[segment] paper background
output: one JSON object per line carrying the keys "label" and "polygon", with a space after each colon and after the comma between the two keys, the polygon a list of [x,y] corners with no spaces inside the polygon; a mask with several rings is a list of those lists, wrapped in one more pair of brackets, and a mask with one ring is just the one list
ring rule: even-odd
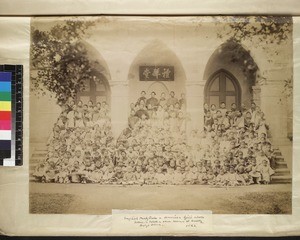
{"label": "paper background", "polygon": [[[29,214],[28,207],[28,189],[29,117],[28,105],[29,89],[29,53],[30,31],[30,17],[0,17],[0,64],[24,64],[24,162],[24,166],[20,167],[0,167],[0,232],[7,235],[111,235],[111,216],[79,215],[35,215]],[[293,187],[293,215],[213,215],[213,234],[205,232],[190,233],[194,235],[239,235],[243,236],[250,235],[262,236],[273,235],[299,235],[300,231],[300,201],[299,197],[300,189],[300,184],[299,175],[300,165],[295,156],[300,156],[299,142],[300,144],[300,124],[299,120],[300,112],[299,104],[300,100],[300,83],[298,80],[300,77],[300,17],[294,17],[294,134]],[[15,8],[14,1],[5,1],[7,4],[2,3],[0,13],[2,14],[7,13],[11,14],[13,9],[15,14],[22,13],[29,14],[28,1],[21,2],[27,7],[21,7]],[[280,1],[282,5],[271,4],[275,7],[271,10],[280,13],[287,13],[288,7],[291,14],[296,14],[300,2],[294,1]],[[271,12],[268,7],[263,7],[257,8],[253,6],[246,11],[244,2],[240,11],[243,13],[250,11],[258,13],[266,11]],[[80,12],[84,14],[91,7],[81,1],[82,6],[78,3],[74,5],[75,10],[78,4],[82,7]],[[223,8],[223,13],[229,13],[229,6],[231,5],[226,3],[224,6],[219,4],[219,8],[216,9],[216,13],[221,12],[220,6]],[[216,0],[209,3],[205,1],[204,7],[200,12],[209,10],[208,13],[213,9],[207,5],[216,4]],[[53,13],[55,8],[48,8],[43,6],[41,13]],[[57,9],[57,13],[72,13],[68,7]],[[117,235],[126,235],[127,231],[125,226]],[[136,13],[139,5],[132,8]],[[160,235],[160,232],[153,232],[152,235]],[[120,9],[115,11],[121,13],[125,11]],[[108,5],[103,5],[104,12]],[[176,5],[178,11],[181,5]],[[174,14],[178,13],[173,8]],[[140,14],[145,12],[140,9]],[[294,5],[289,4],[288,2],[293,2]],[[109,12],[113,11],[112,7]],[[196,13],[192,11],[188,13]]]}
{"label": "paper background", "polygon": [[300,2],[297,0],[257,0],[243,1],[242,3],[238,0],[203,0],[199,1],[195,0],[167,0],[163,1],[159,0],[89,0],[65,0],[61,1],[53,0],[2,0],[1,5],[0,14],[4,15],[57,15],[61,14],[68,15],[77,14],[81,15],[90,14],[131,14],[140,15],[145,14],[149,15],[162,14],[166,14],[173,15],[177,14],[186,15],[204,15],[235,14],[239,15],[244,14],[252,15],[263,14],[269,14],[296,15],[300,15]]}

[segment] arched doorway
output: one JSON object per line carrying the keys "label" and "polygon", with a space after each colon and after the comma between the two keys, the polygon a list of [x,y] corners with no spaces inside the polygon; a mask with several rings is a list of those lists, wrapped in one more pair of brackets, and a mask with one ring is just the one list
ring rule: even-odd
{"label": "arched doorway", "polygon": [[110,87],[109,82],[111,78],[110,73],[108,66],[106,62],[100,53],[91,45],[85,41],[81,42],[84,44],[87,51],[87,55],[89,56],[89,60],[93,63],[93,69],[91,73],[93,77],[92,79],[89,79],[84,82],[84,90],[77,93],[75,99],[78,102],[80,99],[85,105],[88,101],[92,101],[94,104],[98,102],[104,102],[104,101],[110,105],[111,95]]}
{"label": "arched doorway", "polygon": [[220,102],[225,102],[227,107],[230,107],[231,103],[235,102],[239,108],[243,104],[246,108],[250,108],[252,100],[259,104],[259,102],[253,88],[255,86],[257,73],[259,69],[254,60],[250,54],[250,51],[246,50],[241,44],[231,39],[222,44],[213,52],[206,65],[203,78],[206,82],[204,90],[204,102],[210,104],[214,104],[218,107]]}
{"label": "arched doorway", "polygon": [[237,79],[229,72],[223,69],[221,69],[214,73],[213,73],[207,82],[205,88],[205,102],[209,104],[209,105],[214,104],[218,107],[222,101],[223,102],[227,105],[225,106],[229,106],[233,103],[236,103],[239,109],[241,105],[241,96],[242,94],[240,85]]}
{"label": "arched doorway", "polygon": [[[220,102],[225,102],[228,107],[234,100],[238,106],[244,105],[248,109],[251,105],[252,100],[259,104],[259,99],[257,99],[257,95],[252,88],[255,86],[257,73],[259,70],[249,51],[244,48],[241,44],[231,39],[222,44],[213,52],[206,65],[203,78],[206,82],[204,93],[204,102],[217,104],[218,107]],[[220,91],[213,88],[217,86],[217,81],[212,87],[211,85],[214,78],[218,79],[220,76],[223,80],[220,85],[221,89],[220,93],[213,93]],[[227,88],[232,84],[234,88],[226,90],[226,82],[228,83]],[[211,86],[213,89],[209,90]],[[212,91],[211,94],[207,92]]]}
{"label": "arched doorway", "polygon": [[110,102],[110,93],[109,86],[107,83],[107,81],[104,76],[100,74],[100,78],[95,76],[93,79],[88,80],[84,82],[84,91],[79,92],[76,96],[76,99],[77,103],[80,99],[85,105],[88,101],[92,101],[94,103],[100,102],[104,102],[104,101],[108,103]]}

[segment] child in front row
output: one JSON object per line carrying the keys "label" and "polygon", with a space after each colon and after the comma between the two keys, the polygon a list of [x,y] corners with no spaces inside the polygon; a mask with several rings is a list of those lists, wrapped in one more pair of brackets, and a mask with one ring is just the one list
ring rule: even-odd
{"label": "child in front row", "polygon": [[135,174],[133,170],[134,170],[133,167],[129,166],[126,168],[126,172],[124,174],[122,184],[126,184],[130,185],[134,184],[135,180],[136,182]]}
{"label": "child in front row", "polygon": [[156,175],[155,173],[155,177],[157,180],[157,184],[165,184],[167,179],[166,178],[165,174],[163,172],[163,168],[161,167],[160,166],[157,170]]}
{"label": "child in front row", "polygon": [[95,166],[91,159],[91,157],[86,157],[86,158],[82,165],[82,172],[81,179],[81,183],[89,183],[93,181],[93,171],[95,170]]}
{"label": "child in front row", "polygon": [[255,157],[250,157],[249,160],[250,164],[245,168],[245,170],[251,177],[250,183],[253,183],[260,184],[261,179],[261,175],[259,171],[258,164],[257,166]]}
{"label": "child in front row", "polygon": [[186,174],[185,175],[184,180],[184,184],[196,184],[198,180],[197,168],[191,167],[193,168],[188,169]]}
{"label": "child in front row", "polygon": [[55,182],[57,171],[58,173],[55,163],[52,161],[50,161],[46,167],[45,172],[45,182],[49,183],[51,182]]}
{"label": "child in front row", "polygon": [[135,178],[135,180],[136,178],[135,183],[137,183],[141,185],[145,184],[144,183],[144,172],[143,174],[141,165],[137,165],[136,167]]}
{"label": "child in front row", "polygon": [[41,182],[45,182],[45,179],[46,167],[44,163],[41,163],[40,165],[39,163],[35,170],[33,174],[32,173],[33,177],[34,175],[35,181]]}
{"label": "child in front row", "polygon": [[234,167],[230,167],[229,173],[227,175],[227,185],[230,186],[238,186],[240,185],[239,182],[240,179],[234,169]]}
{"label": "child in front row", "polygon": [[213,186],[220,187],[226,186],[227,182],[227,173],[226,175],[224,169],[221,169],[218,175],[217,175],[212,183]]}
{"label": "child in front row", "polygon": [[56,175],[56,179],[55,181],[59,183],[70,183],[69,177],[70,171],[70,166],[68,164],[68,159],[66,159],[60,164],[59,168],[59,172]]}
{"label": "child in front row", "polygon": [[145,184],[147,184],[152,185],[157,184],[157,179],[155,177],[155,168],[151,166],[150,168],[149,166],[148,172],[146,172],[144,176],[145,176]]}
{"label": "child in front row", "polygon": [[267,160],[263,160],[262,164],[258,167],[258,169],[261,175],[261,183],[265,184],[269,184],[271,180],[271,176],[276,172],[269,166],[269,164]]}
{"label": "child in front row", "polygon": [[103,179],[102,183],[107,184],[113,183],[115,181],[114,174],[114,168],[115,167],[111,166],[106,170],[107,171],[103,173]]}

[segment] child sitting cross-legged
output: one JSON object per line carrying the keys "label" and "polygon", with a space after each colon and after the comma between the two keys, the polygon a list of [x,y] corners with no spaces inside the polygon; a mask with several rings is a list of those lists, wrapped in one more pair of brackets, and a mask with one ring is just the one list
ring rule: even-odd
{"label": "child sitting cross-legged", "polygon": [[157,184],[157,179],[155,177],[155,171],[154,167],[150,166],[148,169],[147,173],[146,171],[144,178],[145,176],[145,184],[152,185]]}
{"label": "child sitting cross-legged", "polygon": [[256,164],[256,160],[255,157],[251,157],[247,160],[250,162],[248,166],[245,169],[246,172],[251,176],[250,183],[250,184],[253,183],[260,184],[261,179],[261,175],[258,167],[260,167]]}
{"label": "child sitting cross-legged", "polygon": [[261,183],[265,184],[269,184],[271,180],[271,177],[275,172],[270,166],[267,160],[263,160],[262,164],[259,166],[258,167],[258,171],[260,172],[261,176]]}
{"label": "child sitting cross-legged", "polygon": [[60,163],[60,166],[59,171],[56,175],[56,182],[61,183],[70,183],[69,177],[70,171],[69,172],[70,167],[68,163],[69,163],[68,159],[65,159],[64,161]]}
{"label": "child sitting cross-legged", "polygon": [[103,183],[108,184],[113,183],[115,181],[114,174],[114,167],[111,165],[110,165],[107,170],[103,173]]}
{"label": "child sitting cross-legged", "polygon": [[141,165],[137,165],[135,169],[136,169],[135,174],[135,183],[142,185],[143,185],[145,180],[144,179],[144,172],[143,174]]}
{"label": "child sitting cross-legged", "polygon": [[45,179],[46,167],[44,163],[41,163],[36,166],[38,167],[36,167],[34,172],[33,175],[35,179],[35,181],[40,182],[45,182]]}
{"label": "child sitting cross-legged", "polygon": [[193,167],[189,168],[188,168],[184,178],[184,182],[182,183],[187,184],[196,184],[198,180],[198,175],[197,168]]}
{"label": "child sitting cross-legged", "polygon": [[240,185],[239,182],[240,179],[236,172],[235,173],[234,167],[230,167],[229,172],[227,175],[227,185],[230,186],[236,186]]}
{"label": "child sitting cross-legged", "polygon": [[81,181],[82,169],[83,171],[82,167],[82,163],[81,165],[78,161],[75,161],[73,165],[70,169],[70,179],[71,183],[80,183]]}
{"label": "child sitting cross-legged", "polygon": [[165,174],[163,173],[163,169],[164,168],[161,167],[157,168],[157,173],[156,171],[155,177],[157,180],[157,184],[165,184],[167,179],[166,178]]}
{"label": "child sitting cross-legged", "polygon": [[47,165],[46,164],[45,173],[45,182],[49,183],[51,182],[55,182],[57,172],[57,168],[55,163],[53,161],[49,161]]}
{"label": "child sitting cross-legged", "polygon": [[128,166],[125,171],[124,176],[123,174],[123,179],[122,183],[123,185],[127,184],[130,185],[134,184],[134,183],[136,180],[136,176],[134,172],[134,168],[132,166]]}
{"label": "child sitting cross-legged", "polygon": [[93,180],[93,172],[95,169],[95,165],[91,159],[91,157],[86,157],[83,163],[83,166],[81,178],[81,183],[91,183]]}
{"label": "child sitting cross-legged", "polygon": [[222,187],[227,185],[227,173],[225,173],[224,169],[221,169],[218,175],[217,175],[212,183],[212,185],[218,187]]}

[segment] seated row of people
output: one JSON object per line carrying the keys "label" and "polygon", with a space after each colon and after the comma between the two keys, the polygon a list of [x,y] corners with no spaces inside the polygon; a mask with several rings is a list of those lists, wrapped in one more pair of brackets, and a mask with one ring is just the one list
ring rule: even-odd
{"label": "seated row of people", "polygon": [[91,158],[87,155],[85,160],[65,161],[58,162],[48,161],[39,165],[33,175],[36,177],[37,181],[44,182],[69,183],[89,183],[112,184],[121,184],[125,185],[136,184],[144,185],[163,184],[186,185],[197,184],[208,184],[214,186],[238,186],[263,183],[266,184],[270,183],[271,177],[274,173],[274,169],[270,168],[268,160],[266,158],[259,164],[256,157],[242,158],[231,160],[227,158],[222,162],[216,159],[213,163],[208,160],[202,160],[195,163],[192,161],[186,162],[185,157],[178,160],[172,159],[167,161],[163,157],[147,159],[141,159],[137,162],[130,160],[125,162],[119,161],[112,162],[108,158],[104,160],[98,157]]}

